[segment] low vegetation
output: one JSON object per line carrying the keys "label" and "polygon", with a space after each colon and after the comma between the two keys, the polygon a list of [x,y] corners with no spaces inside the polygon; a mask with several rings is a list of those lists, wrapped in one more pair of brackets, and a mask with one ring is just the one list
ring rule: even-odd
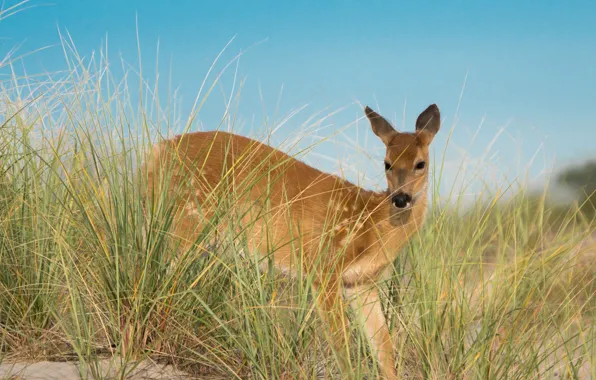
{"label": "low vegetation", "polygon": [[[338,367],[323,336],[307,280],[292,280],[273,272],[259,272],[251,254],[243,254],[243,237],[227,235],[207,255],[200,241],[187,251],[174,254],[179,243],[171,234],[171,200],[163,197],[154,208],[143,208],[144,177],[137,169],[157,133],[176,129],[167,121],[175,119],[160,109],[159,101],[147,104],[152,89],[144,86],[140,102],[133,101],[125,82],[115,83],[105,67],[93,71],[72,52],[70,70],[63,79],[13,76],[2,84],[0,110],[0,353],[3,362],[19,360],[72,360],[78,362],[83,372],[94,378],[106,377],[97,362],[107,357],[117,360],[121,378],[143,359],[166,362],[202,378],[261,378],[294,379],[333,375]],[[433,205],[424,229],[394,262],[394,276],[384,285],[385,309],[396,343],[399,372],[406,378],[595,378],[596,232],[592,214],[583,207],[550,205],[545,194],[520,193],[515,196],[462,206],[458,195],[445,205]],[[377,371],[360,330],[353,326],[350,346],[354,378],[374,378]],[[435,162],[435,181],[440,177],[440,162]],[[232,209],[222,208],[222,218]]]}

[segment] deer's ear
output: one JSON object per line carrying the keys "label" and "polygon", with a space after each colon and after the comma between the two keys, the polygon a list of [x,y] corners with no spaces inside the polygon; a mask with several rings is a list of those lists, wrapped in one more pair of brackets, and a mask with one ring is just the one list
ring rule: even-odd
{"label": "deer's ear", "polygon": [[377,113],[367,106],[366,106],[364,111],[371,124],[372,129],[375,134],[382,140],[385,145],[388,145],[397,132],[386,119],[385,119]]}
{"label": "deer's ear", "polygon": [[432,104],[423,111],[418,117],[416,123],[416,131],[426,133],[433,137],[439,131],[440,127],[440,113],[439,109],[436,104]]}

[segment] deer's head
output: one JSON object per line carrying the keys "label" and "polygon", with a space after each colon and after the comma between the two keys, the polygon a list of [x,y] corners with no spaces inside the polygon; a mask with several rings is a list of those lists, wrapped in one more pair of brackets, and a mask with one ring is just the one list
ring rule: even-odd
{"label": "deer's head", "polygon": [[419,198],[425,194],[428,182],[429,156],[429,146],[440,127],[440,111],[436,105],[432,104],[418,116],[415,127],[415,133],[404,133],[396,131],[388,121],[367,106],[365,112],[371,124],[373,132],[382,140],[386,147],[384,166],[387,179],[392,210],[393,214],[411,209],[416,203]]}

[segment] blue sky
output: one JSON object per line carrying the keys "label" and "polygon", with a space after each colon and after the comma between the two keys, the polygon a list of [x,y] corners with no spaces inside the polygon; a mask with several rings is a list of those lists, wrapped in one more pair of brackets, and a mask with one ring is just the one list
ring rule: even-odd
{"label": "blue sky", "polygon": [[[279,103],[278,120],[293,109],[309,104],[300,116],[284,125],[280,134],[302,127],[300,121],[321,110],[348,107],[331,118],[334,126],[321,130],[319,135],[329,134],[362,116],[358,102],[372,106],[403,129],[412,129],[416,115],[432,102],[438,104],[446,121],[435,143],[440,154],[455,119],[456,123],[448,147],[446,177],[451,182],[464,151],[469,166],[480,165],[483,173],[497,182],[502,174],[512,178],[538,153],[529,173],[535,177],[556,159],[558,166],[595,155],[596,127],[592,113],[596,106],[596,3],[588,1],[504,1],[496,2],[474,1],[295,1],[142,1],[32,0],[27,4],[33,7],[0,22],[0,34],[3,50],[19,44],[21,53],[58,43],[58,28],[71,34],[81,55],[86,56],[100,49],[107,35],[112,59],[117,61],[119,53],[130,63],[137,64],[136,17],[138,21],[144,71],[154,75],[158,40],[161,77],[169,77],[179,91],[183,113],[190,109],[198,88],[214,58],[232,37],[237,36],[222,59],[227,62],[238,52],[256,44],[239,61],[239,76],[245,80],[238,110],[240,126],[244,125],[247,131],[262,127],[263,113],[272,118]],[[53,71],[65,68],[60,46],[26,57],[25,64],[29,73],[39,70]],[[363,122],[345,129],[344,142],[357,138],[367,148],[382,156],[381,146]],[[217,123],[223,111],[223,99],[218,91],[198,116],[206,128]],[[352,149],[341,150],[334,144],[326,144],[319,153],[349,161],[360,155]],[[311,163],[327,170],[338,170],[334,162],[313,154]],[[371,162],[355,170],[374,171],[373,180],[382,178],[382,161],[376,168]],[[229,90],[232,84],[232,74],[225,76],[222,83]],[[469,141],[483,124],[472,146]]]}

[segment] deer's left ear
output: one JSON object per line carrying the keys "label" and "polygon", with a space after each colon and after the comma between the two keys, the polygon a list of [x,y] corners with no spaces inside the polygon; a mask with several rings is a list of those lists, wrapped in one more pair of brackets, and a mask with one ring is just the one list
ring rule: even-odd
{"label": "deer's left ear", "polygon": [[441,122],[440,121],[440,113],[439,109],[436,104],[432,104],[418,116],[416,123],[416,132],[424,132],[430,135],[431,139],[439,131]]}

